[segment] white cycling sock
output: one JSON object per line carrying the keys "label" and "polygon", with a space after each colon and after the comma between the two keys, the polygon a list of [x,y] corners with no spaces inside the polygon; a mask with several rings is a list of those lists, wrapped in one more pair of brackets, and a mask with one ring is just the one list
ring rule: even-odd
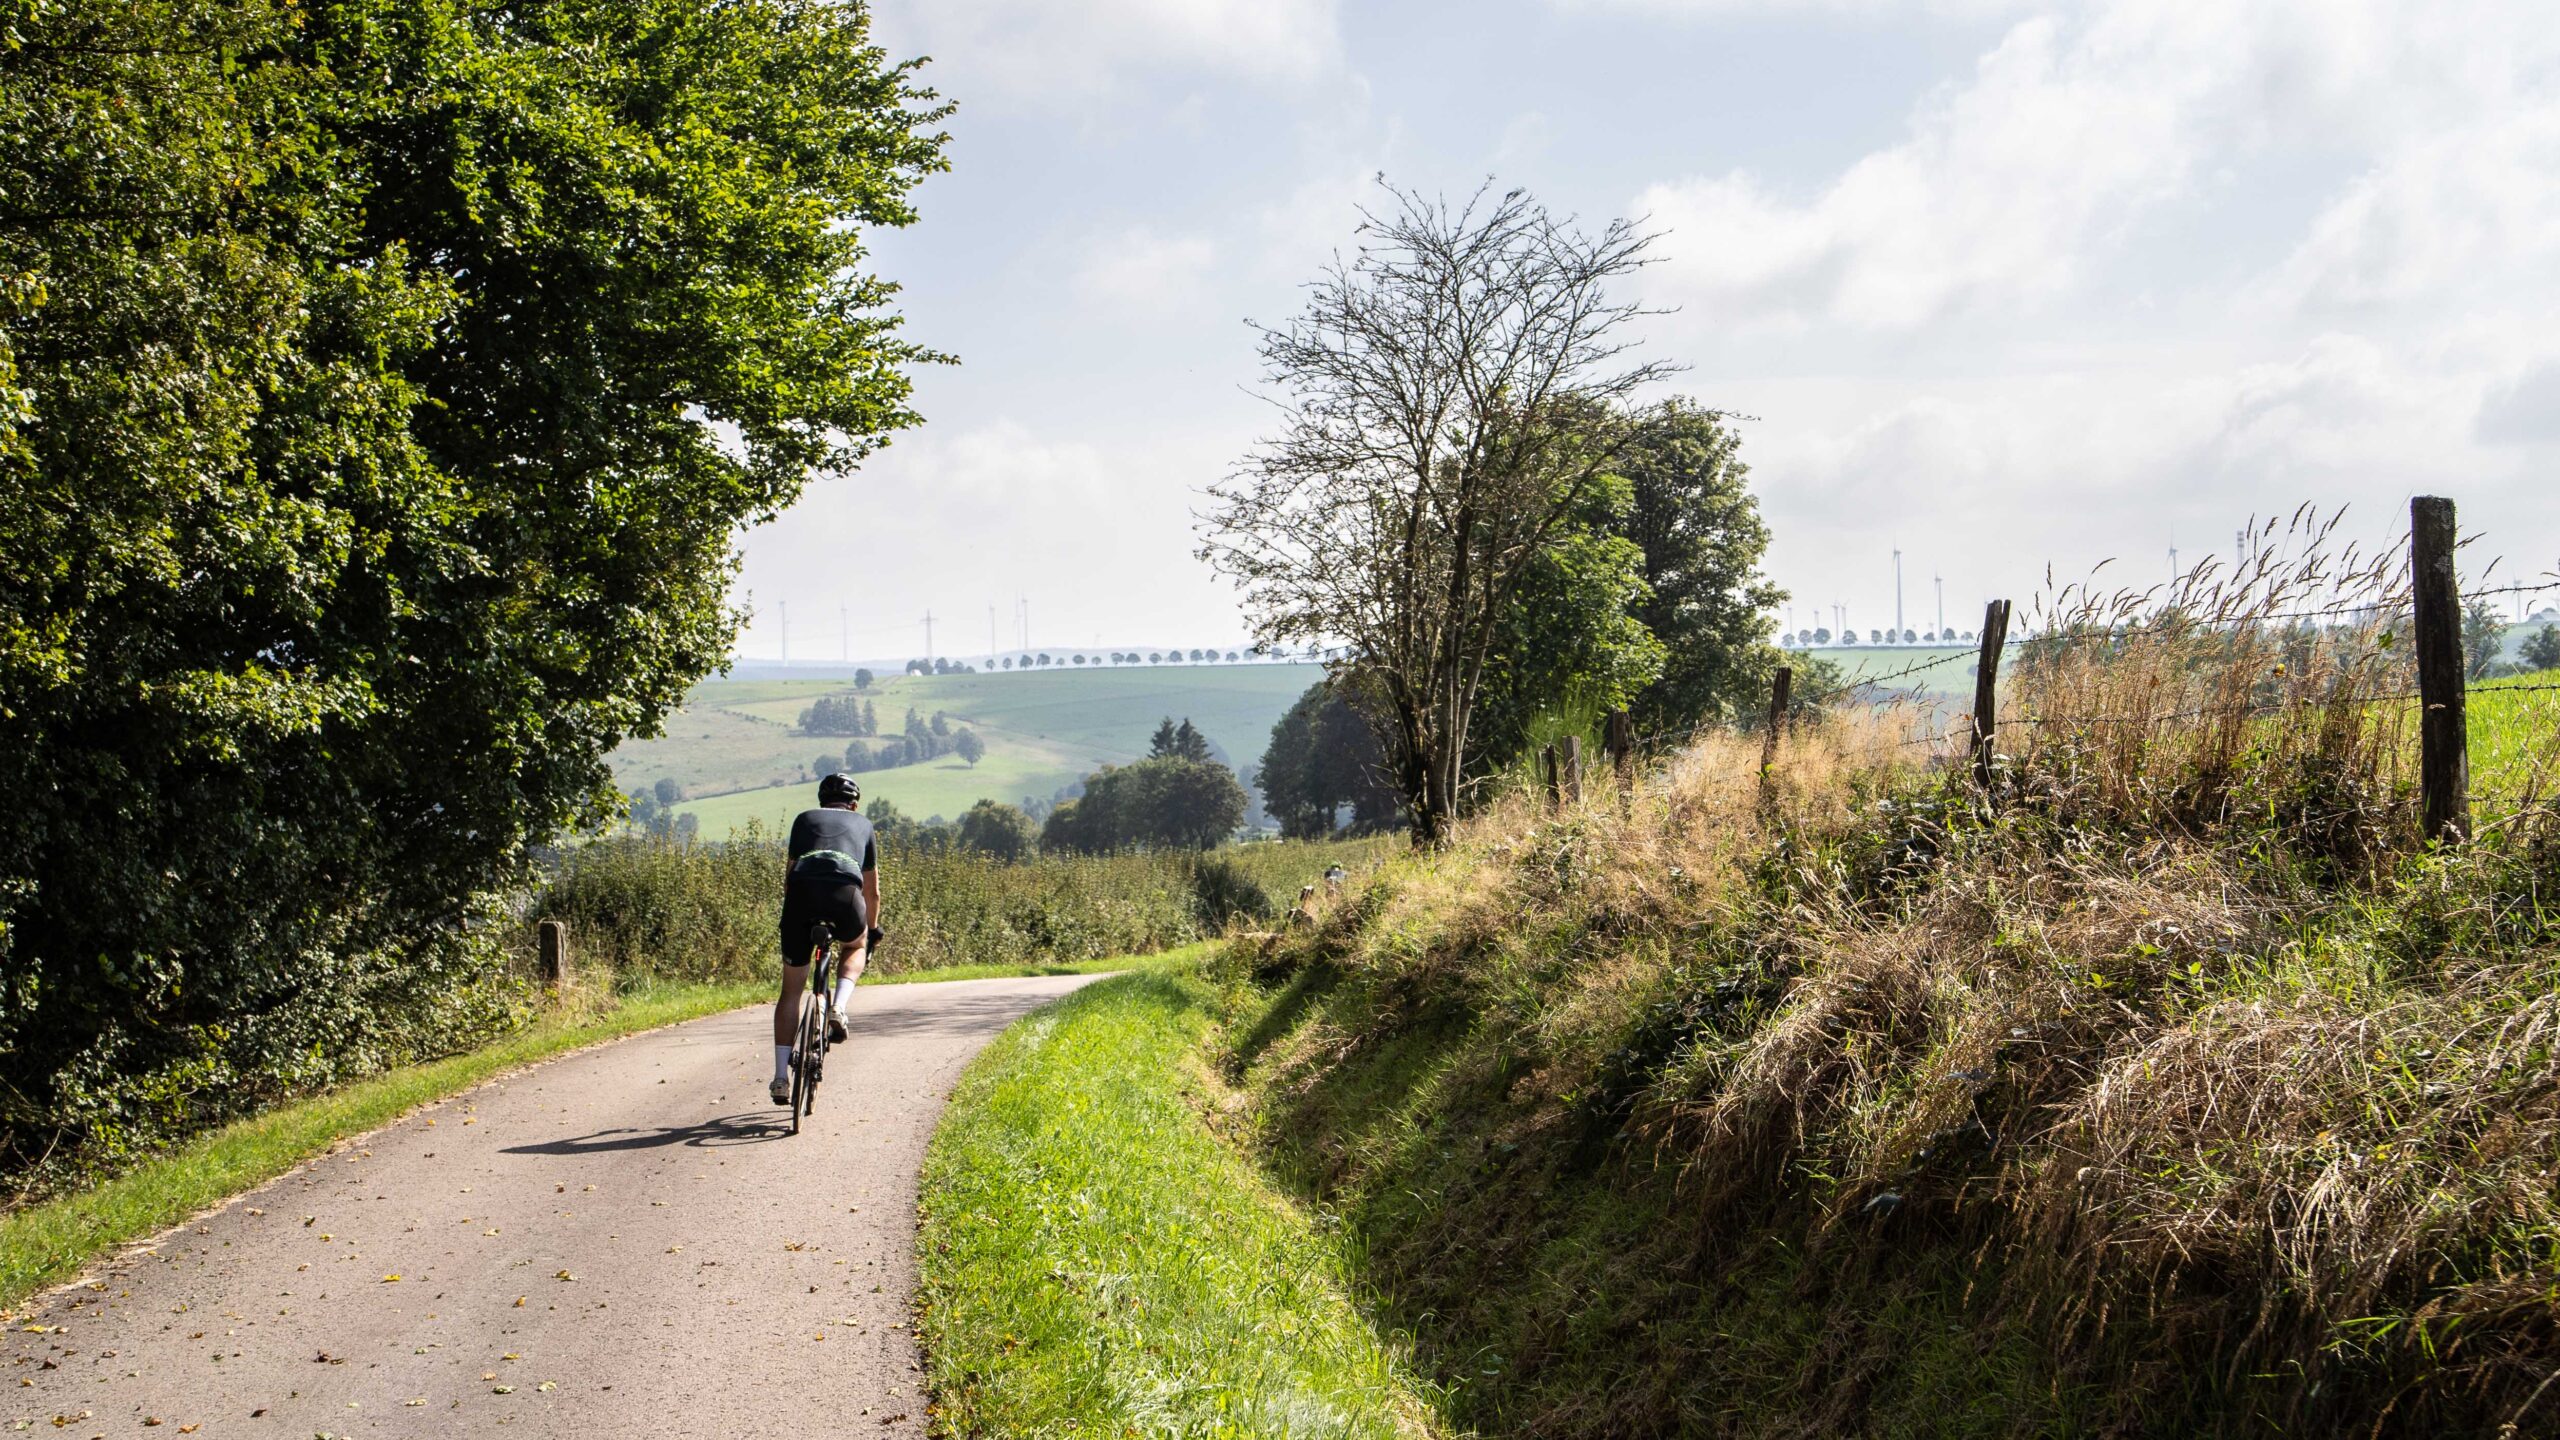
{"label": "white cycling sock", "polygon": [[856,988],[856,977],[846,976],[839,979],[835,987],[834,1006],[840,1017],[850,1009]]}
{"label": "white cycling sock", "polygon": [[788,1080],[790,1063],[794,1052],[794,1047],[790,1045],[775,1045],[774,1050],[774,1079],[779,1082]]}

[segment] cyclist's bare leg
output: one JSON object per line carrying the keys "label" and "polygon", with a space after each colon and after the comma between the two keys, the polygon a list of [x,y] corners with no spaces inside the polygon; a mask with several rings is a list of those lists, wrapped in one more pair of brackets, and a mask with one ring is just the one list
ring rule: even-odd
{"label": "cyclist's bare leg", "polygon": [[809,975],[809,965],[805,964],[784,966],[780,997],[774,1010],[773,1041],[777,1047],[790,1047],[796,1043],[801,996]]}

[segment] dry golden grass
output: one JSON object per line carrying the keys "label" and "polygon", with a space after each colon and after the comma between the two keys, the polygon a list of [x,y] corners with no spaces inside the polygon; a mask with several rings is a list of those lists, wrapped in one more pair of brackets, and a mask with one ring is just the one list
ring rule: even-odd
{"label": "dry golden grass", "polygon": [[[2054,1394],[2078,1382],[2107,1392],[2078,1413],[2097,1430],[2560,1434],[2560,1107],[2560,821],[2532,782],[2495,787],[2471,845],[2440,853],[2417,841],[2413,712],[2394,557],[2328,559],[2323,525],[2303,519],[2291,561],[2189,578],[2175,596],[2059,596],[2012,658],[1993,791],[1977,792],[1946,715],[1864,706],[1786,734],[1764,778],[1759,736],[1708,734],[1654,764],[1631,797],[1602,791],[1556,815],[1534,794],[1496,798],[1443,853],[1412,857],[1263,958],[1266,972],[1314,963],[1344,977],[1347,992],[1257,1062],[1275,1109],[1345,1122],[1351,1072],[1438,1006],[1469,1009],[1426,1072],[1456,1095],[1469,1075],[1499,1077],[1487,1115],[1420,1121],[1336,1147],[1327,1186],[1408,1188],[1469,1122],[1510,1148],[1570,1133],[1598,1094],[1629,1088],[1614,1161],[1674,1179],[1689,1299],[1760,1240],[1796,1245],[1853,1290],[1912,1255],[1960,1255],[2008,1324],[2046,1348]],[[1664,1417],[1547,1396],[1552,1433],[1631,1433]],[[2521,742],[2518,763],[2547,768],[2560,736]],[[1542,1184],[1589,1161],[1557,1139]]]}

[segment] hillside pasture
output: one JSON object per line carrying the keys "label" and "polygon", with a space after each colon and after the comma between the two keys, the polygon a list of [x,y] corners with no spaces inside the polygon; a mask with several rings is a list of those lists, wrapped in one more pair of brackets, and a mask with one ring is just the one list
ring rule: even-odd
{"label": "hillside pasture", "polygon": [[[1099,767],[1142,759],[1160,719],[1190,717],[1235,766],[1255,763],[1280,715],[1322,672],[1314,665],[1198,666],[1187,665],[882,677],[860,695],[873,706],[883,732],[896,733],[908,707],[976,730],[988,752],[974,769],[953,756],[862,775],[865,794],[887,798],[915,818],[957,816],[982,797],[1017,803],[1026,795],[1044,799]],[[694,813],[706,836],[722,835],[752,819],[784,821],[806,805],[812,762],[823,752],[841,752],[852,737],[803,735],[797,719],[818,697],[854,690],[845,680],[756,680],[698,684],[658,738],[627,742],[613,756],[617,782],[629,790],[672,778],[691,798],[679,813]]]}

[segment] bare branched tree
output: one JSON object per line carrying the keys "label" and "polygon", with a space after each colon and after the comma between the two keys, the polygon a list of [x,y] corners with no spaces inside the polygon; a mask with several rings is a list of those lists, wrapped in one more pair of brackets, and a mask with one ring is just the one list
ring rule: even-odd
{"label": "bare branched tree", "polygon": [[1240,583],[1259,641],[1342,641],[1353,690],[1371,697],[1418,845],[1442,842],[1458,809],[1469,724],[1499,621],[1524,571],[1621,454],[1638,420],[1633,395],[1673,367],[1636,358],[1630,324],[1649,312],[1606,291],[1645,263],[1652,236],[1621,219],[1588,236],[1520,192],[1479,192],[1463,206],[1384,186],[1390,203],[1364,213],[1357,256],[1336,259],[1309,287],[1304,312],[1282,327],[1261,327],[1260,351],[1283,424],[1212,491],[1201,555]]}

